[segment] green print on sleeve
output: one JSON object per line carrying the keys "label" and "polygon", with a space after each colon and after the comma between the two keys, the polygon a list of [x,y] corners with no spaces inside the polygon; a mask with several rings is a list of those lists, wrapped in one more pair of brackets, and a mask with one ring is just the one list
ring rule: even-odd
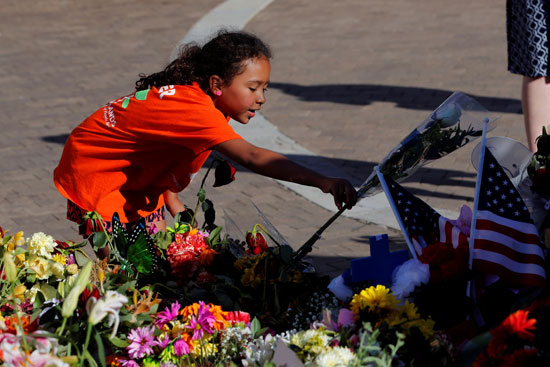
{"label": "green print on sleeve", "polygon": [[[143,101],[147,99],[148,91],[149,93],[150,89],[145,89],[147,90],[142,90],[135,93],[134,97],[138,100],[139,100]],[[130,102],[130,98],[128,97],[124,99],[121,105],[124,109],[126,109]]]}

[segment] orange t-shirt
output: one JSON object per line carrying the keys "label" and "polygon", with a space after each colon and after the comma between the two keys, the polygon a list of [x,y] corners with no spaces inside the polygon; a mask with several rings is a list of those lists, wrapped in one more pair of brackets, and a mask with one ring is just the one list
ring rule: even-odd
{"label": "orange t-shirt", "polygon": [[137,220],[148,215],[164,205],[163,193],[167,190],[178,192],[184,189],[209,156],[211,146],[233,139],[243,139],[228,125],[228,119],[214,105],[210,97],[201,90],[197,83],[188,86],[172,85],[140,91],[110,102],[98,110],[73,130],[66,143],[59,165],[54,171],[54,183],[61,194],[82,208],[89,211],[96,210],[106,220],[110,221],[115,211],[119,213],[121,221],[128,222]]}

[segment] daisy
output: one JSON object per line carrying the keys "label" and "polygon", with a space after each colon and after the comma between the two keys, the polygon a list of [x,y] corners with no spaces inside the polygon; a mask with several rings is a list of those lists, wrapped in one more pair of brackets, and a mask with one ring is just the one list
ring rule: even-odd
{"label": "daisy", "polygon": [[155,321],[155,325],[160,328],[177,317],[178,313],[180,309],[180,304],[176,301],[170,305],[170,308],[166,307],[164,311],[160,312],[157,316],[157,320]]}
{"label": "daisy", "polygon": [[153,326],[149,327],[139,327],[136,329],[131,330],[131,331],[127,338],[133,343],[126,347],[129,357],[133,359],[140,358],[153,353],[152,347],[156,344],[153,336],[154,328]]}
{"label": "daisy", "polygon": [[216,320],[214,316],[207,307],[204,302],[200,301],[198,311],[196,317],[194,314],[190,319],[188,328],[194,331],[193,332],[192,340],[201,339],[204,335],[204,333],[212,334],[214,331],[214,324]]}

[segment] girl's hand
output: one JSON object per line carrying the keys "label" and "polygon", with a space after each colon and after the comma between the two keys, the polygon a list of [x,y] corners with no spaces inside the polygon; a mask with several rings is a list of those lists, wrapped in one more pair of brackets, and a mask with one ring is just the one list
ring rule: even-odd
{"label": "girl's hand", "polygon": [[320,188],[323,192],[333,194],[335,204],[340,211],[345,203],[345,209],[351,209],[357,202],[357,193],[354,187],[347,180],[338,178],[326,178]]}

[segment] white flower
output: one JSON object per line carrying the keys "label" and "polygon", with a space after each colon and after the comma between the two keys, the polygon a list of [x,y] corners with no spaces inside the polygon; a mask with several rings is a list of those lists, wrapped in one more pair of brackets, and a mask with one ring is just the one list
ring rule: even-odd
{"label": "white flower", "polygon": [[272,360],[278,337],[274,337],[270,334],[268,334],[264,337],[260,337],[245,345],[245,359],[242,359],[241,362],[244,367],[263,366],[267,362]]}
{"label": "white flower", "polygon": [[63,264],[53,261],[51,262],[50,263],[50,269],[54,276],[58,279],[63,279],[64,277],[64,273],[65,267]]}
{"label": "white flower", "polygon": [[115,291],[108,290],[104,296],[97,301],[94,297],[90,297],[87,302],[86,308],[89,315],[88,322],[93,325],[98,324],[106,316],[108,316],[108,325],[109,327],[114,325],[111,338],[115,336],[119,323],[119,312],[121,307],[128,302],[127,297]]}
{"label": "white flower", "polygon": [[35,283],[32,287],[32,288],[26,290],[24,295],[25,299],[28,299],[30,303],[33,303],[35,300],[36,295],[40,288],[39,284],[37,284]]}
{"label": "white flower", "polygon": [[319,354],[315,360],[315,365],[319,367],[346,367],[355,357],[354,353],[350,349],[345,347],[341,347],[337,346]]}
{"label": "white flower", "polygon": [[33,234],[31,238],[27,242],[27,247],[30,254],[43,257],[50,259],[51,257],[51,253],[57,244],[52,236],[44,234],[42,231],[37,233]]}

